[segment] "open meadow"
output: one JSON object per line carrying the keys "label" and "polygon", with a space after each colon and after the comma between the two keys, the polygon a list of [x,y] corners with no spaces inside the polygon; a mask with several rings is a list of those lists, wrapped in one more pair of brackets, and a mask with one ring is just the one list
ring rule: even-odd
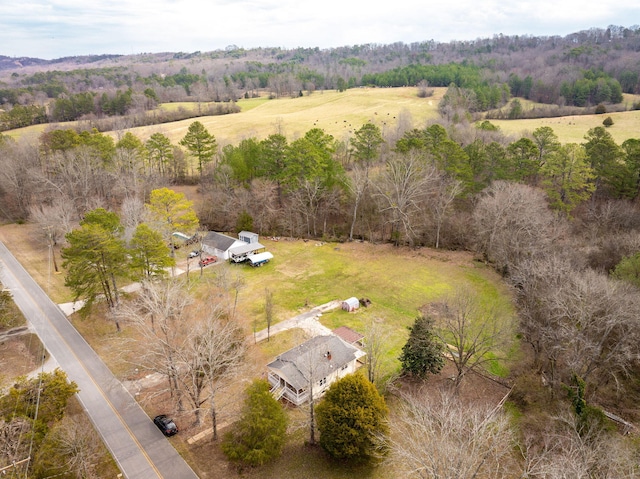
{"label": "open meadow", "polygon": [[[299,138],[312,128],[321,128],[338,140],[342,140],[351,135],[364,124],[370,121],[378,125],[383,132],[397,127],[397,120],[402,116],[416,127],[423,127],[428,119],[437,119],[437,105],[447,89],[437,89],[433,97],[421,99],[417,97],[417,88],[358,88],[340,92],[334,90],[318,91],[300,97],[271,99],[265,98],[239,100],[238,105],[241,109],[241,113],[219,116],[200,117],[199,119],[216,138],[220,145],[236,144],[243,139],[253,137],[262,139],[273,133],[282,133],[290,139]],[[185,135],[188,127],[194,120],[190,119],[167,124],[135,128],[130,131],[141,138],[146,138],[158,131],[164,134],[176,143]]]}
{"label": "open meadow", "polygon": [[[241,140],[252,137],[262,139],[273,133],[282,133],[291,140],[298,138],[312,128],[320,128],[338,140],[346,140],[365,123],[373,122],[384,132],[391,133],[399,128],[399,119],[402,127],[423,128],[428,121],[438,119],[438,104],[446,92],[446,88],[433,88],[434,95],[427,98],[418,98],[418,89],[414,87],[392,88],[368,88],[362,87],[339,92],[335,90],[322,90],[294,98],[287,97],[272,99],[265,97],[239,100],[240,113],[218,116],[208,116],[196,118],[216,137],[219,145],[238,144]],[[584,115],[550,118],[509,120],[490,120],[507,135],[521,136],[541,126],[549,126],[553,128],[562,143],[580,143],[589,129],[602,125],[602,121],[609,115],[615,123],[608,130],[619,145],[626,139],[640,137],[640,110],[597,115]],[[175,145],[183,138],[190,124],[197,119],[193,118],[169,123],[133,128],[129,130],[144,141],[157,132],[164,133]],[[14,138],[39,136],[49,125],[36,125],[5,133]],[[180,108],[197,109],[198,103],[164,103],[160,108],[171,110]],[[639,96],[625,95],[625,104],[630,105],[640,100]],[[54,125],[59,128],[75,126],[75,122]],[[526,109],[535,105],[523,99],[523,105]]]}

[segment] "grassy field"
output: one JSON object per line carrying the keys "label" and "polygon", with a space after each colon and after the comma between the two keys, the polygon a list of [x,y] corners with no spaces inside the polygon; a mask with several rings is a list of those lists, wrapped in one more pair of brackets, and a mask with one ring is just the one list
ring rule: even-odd
{"label": "grassy field", "polygon": [[610,116],[615,123],[607,130],[618,144],[630,138],[640,138],[640,110],[615,113],[608,113],[601,115],[583,115],[554,118],[511,120],[491,120],[492,123],[499,127],[502,132],[508,135],[521,136],[528,132],[533,132],[537,127],[548,126],[552,128],[562,143],[584,143],[584,138],[589,129],[601,126],[604,119]]}
{"label": "grassy field", "polygon": [[[398,120],[401,116],[416,128],[422,128],[427,121],[438,118],[437,106],[447,88],[434,88],[434,96],[427,98],[417,98],[417,87],[400,88],[358,88],[340,92],[333,90],[319,91],[296,98],[269,99],[265,96],[259,98],[243,99],[238,102],[241,112],[236,114],[202,117],[198,118],[216,138],[221,146],[228,144],[236,144],[243,139],[251,137],[262,139],[273,133],[281,132],[291,140],[301,136],[313,127],[321,128],[339,140],[345,140],[365,123],[371,121],[385,131],[393,131],[398,125]],[[582,142],[587,131],[596,126],[601,126],[603,119],[610,115],[615,123],[608,130],[619,144],[629,138],[640,138],[640,110],[600,115],[585,115],[543,119],[523,120],[491,120],[507,135],[520,136],[541,126],[551,126],[562,142]],[[134,128],[130,130],[145,141],[152,133],[161,132],[168,136],[175,145],[185,136],[188,126],[196,119],[189,119],[170,123]],[[37,125],[5,133],[14,138],[23,136],[37,137],[48,125]],[[198,108],[196,103],[179,102],[160,105],[162,109],[173,110],[180,108],[193,109]],[[629,105],[640,100],[640,96],[625,95],[625,104]],[[523,105],[526,109],[534,104],[523,100]],[[75,126],[75,121],[58,127]]]}
{"label": "grassy field", "polygon": [[371,299],[371,306],[349,313],[339,310],[324,313],[319,322],[332,329],[345,325],[363,333],[367,324],[372,321],[384,324],[388,332],[384,362],[384,374],[390,374],[398,370],[397,358],[408,334],[407,327],[412,324],[421,306],[440,298],[458,285],[464,284],[479,294],[486,301],[498,305],[511,314],[510,298],[499,277],[488,267],[474,260],[470,254],[420,249],[396,248],[390,245],[374,245],[367,243],[326,243],[310,241],[277,241],[261,238],[261,242],[274,256],[274,260],[259,269],[236,264],[231,268],[243,276],[245,284],[238,297],[238,307],[249,330],[256,324],[258,330],[266,327],[264,308],[266,288],[273,293],[275,322],[287,319],[313,307],[334,300],[343,300],[352,296]]}
{"label": "grassy field", "polygon": [[[365,123],[371,120],[382,129],[394,128],[401,113],[410,118],[416,127],[423,126],[428,119],[437,118],[437,104],[446,90],[438,88],[434,97],[423,99],[417,98],[417,88],[392,88],[384,89],[360,88],[340,93],[336,91],[320,91],[297,98],[282,98],[269,100],[265,97],[239,100],[238,104],[242,111],[238,114],[198,118],[216,138],[220,145],[236,144],[243,139],[251,137],[262,139],[273,133],[280,132],[292,139],[302,136],[309,130],[316,127],[321,128],[340,141],[351,134]],[[155,132],[161,131],[176,144],[184,135],[193,118],[168,124],[137,128],[130,130],[141,138],[146,138]],[[176,104],[173,108],[180,106],[187,107],[187,104]]]}

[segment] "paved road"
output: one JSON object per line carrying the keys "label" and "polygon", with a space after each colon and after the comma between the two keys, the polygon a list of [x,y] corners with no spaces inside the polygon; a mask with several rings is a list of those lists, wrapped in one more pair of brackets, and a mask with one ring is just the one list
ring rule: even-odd
{"label": "paved road", "polygon": [[132,397],[70,323],[58,306],[54,304],[17,261],[2,242],[0,242],[0,280],[11,292],[15,302],[29,321],[47,349],[71,380],[76,382],[80,390],[78,397],[100,435],[126,478],[133,479],[197,479],[197,476],[156,427]]}

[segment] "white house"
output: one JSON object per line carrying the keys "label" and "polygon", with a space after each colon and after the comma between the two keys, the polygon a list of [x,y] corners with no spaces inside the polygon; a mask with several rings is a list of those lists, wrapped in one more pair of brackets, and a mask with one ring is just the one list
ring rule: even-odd
{"label": "white house", "polygon": [[362,351],[347,343],[334,334],[315,337],[296,347],[280,355],[273,361],[267,365],[268,373],[268,380],[272,387],[272,392],[277,399],[283,397],[295,405],[300,405],[308,401],[311,391],[314,398],[322,396],[332,383],[343,376],[355,372],[358,367],[358,359],[366,354]]}
{"label": "white house", "polygon": [[226,260],[230,258],[230,250],[235,247],[247,245],[246,243],[238,239],[220,233],[209,231],[201,241],[202,249],[205,253],[216,256]]}

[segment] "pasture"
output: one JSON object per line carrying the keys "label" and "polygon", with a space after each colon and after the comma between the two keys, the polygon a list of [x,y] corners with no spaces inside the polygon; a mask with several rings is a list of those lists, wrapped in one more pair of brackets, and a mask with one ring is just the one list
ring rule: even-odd
{"label": "pasture", "polygon": [[[237,144],[244,139],[254,137],[260,140],[274,133],[283,133],[291,142],[313,128],[321,128],[338,140],[346,140],[365,123],[372,122],[392,138],[398,129],[423,128],[427,122],[438,119],[438,104],[446,92],[446,88],[434,88],[434,96],[419,99],[416,87],[396,88],[355,88],[340,92],[333,90],[322,90],[294,98],[287,97],[270,99],[266,96],[239,100],[240,113],[220,116],[207,116],[197,118],[216,138],[219,145]],[[640,137],[640,111],[626,111],[599,115],[582,115],[551,118],[508,120],[490,120],[505,134],[516,138],[531,132],[541,126],[549,126],[553,128],[562,143],[581,143],[589,129],[602,125],[602,121],[609,115],[615,123],[608,130],[619,145],[627,139]],[[169,123],[127,129],[145,141],[155,132],[164,133],[175,145],[183,138],[189,126],[196,118]],[[49,125],[36,125],[4,133],[16,139],[22,136],[37,138]],[[179,102],[163,104],[160,108],[170,110],[181,108],[198,109],[198,103]],[[624,102],[629,107],[640,100],[639,95],[625,95]],[[55,128],[74,127],[76,122],[55,124]],[[536,105],[530,101],[521,100],[525,109]]]}
{"label": "pasture", "polygon": [[[437,105],[446,89],[437,89],[433,97],[421,99],[417,98],[417,88],[358,88],[340,92],[333,90],[314,92],[301,97],[270,99],[266,97],[240,100],[238,104],[242,111],[237,114],[204,117],[198,118],[216,138],[219,145],[236,144],[243,139],[252,137],[262,139],[273,133],[282,133],[291,140],[300,137],[313,128],[321,128],[339,140],[345,140],[364,124],[370,121],[379,126],[383,132],[395,129],[401,117],[415,127],[423,127],[428,120],[438,118]],[[156,132],[162,132],[175,144],[184,136],[193,119],[166,124],[142,127],[129,130],[144,140]],[[178,104],[172,107],[182,106],[186,108],[189,104]]]}

